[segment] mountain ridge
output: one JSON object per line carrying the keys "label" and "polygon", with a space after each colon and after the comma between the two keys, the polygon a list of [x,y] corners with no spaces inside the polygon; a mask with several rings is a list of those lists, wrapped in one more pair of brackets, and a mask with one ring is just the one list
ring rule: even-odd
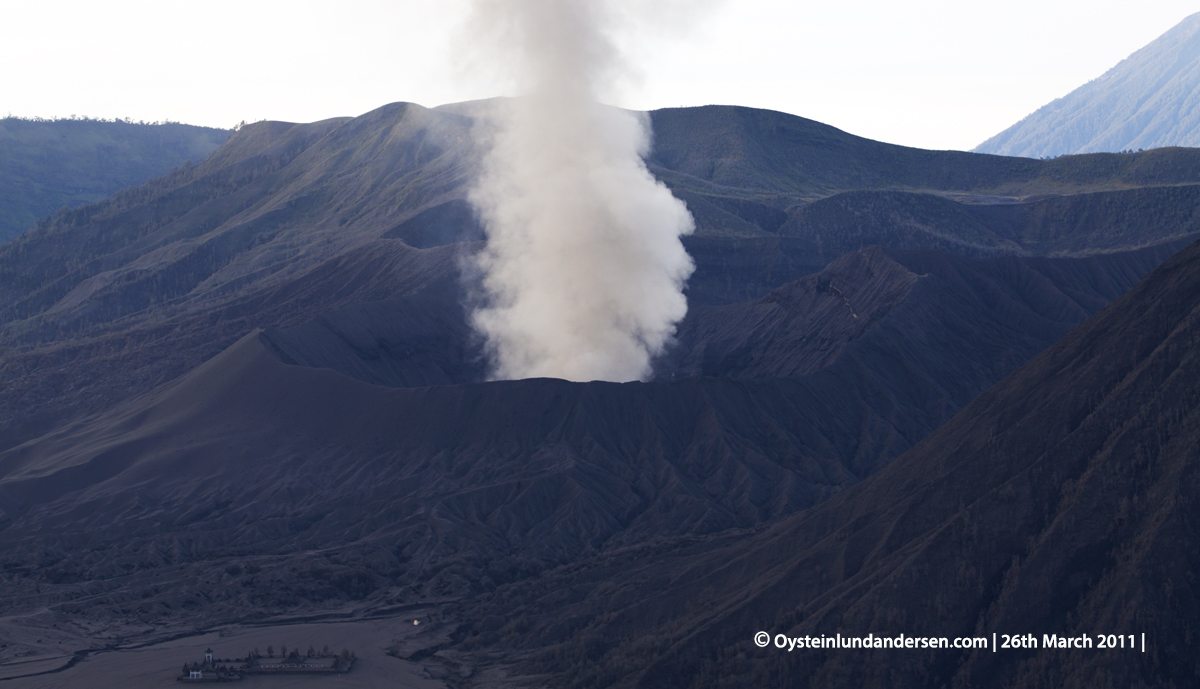
{"label": "mountain ridge", "polygon": [[140,185],[186,163],[198,163],[219,147],[233,133],[228,130],[172,123],[150,124],[86,119],[36,120],[9,117],[0,119],[0,244],[44,222],[58,210],[97,202],[123,189]]}
{"label": "mountain ridge", "polygon": [[1199,12],[1190,16],[1097,78],[1044,106],[975,148],[976,152],[1029,157],[1041,157],[1106,151],[1110,152],[1180,146],[1194,147],[1200,144],[1195,115],[1200,87],[1200,16]]}

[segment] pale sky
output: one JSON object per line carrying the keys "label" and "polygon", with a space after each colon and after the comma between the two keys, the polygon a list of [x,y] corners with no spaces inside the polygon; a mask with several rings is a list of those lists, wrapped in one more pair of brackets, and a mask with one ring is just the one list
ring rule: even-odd
{"label": "pale sky", "polygon": [[[1197,10],[1194,0],[1008,0],[1004,2],[844,0],[824,3],[770,0],[728,0],[708,11],[658,19],[655,27],[626,42],[642,76],[615,104],[641,109],[719,103],[774,109],[821,121],[858,135],[894,143],[936,149],[970,149],[1051,100],[1096,77]],[[122,117],[230,127],[242,120],[313,121],[333,116],[358,115],[389,102],[410,101],[430,106],[500,94],[495,86],[457,78],[452,39],[465,14],[466,0],[344,0],[340,2],[233,0],[180,1],[162,0],[0,0],[0,115]]]}

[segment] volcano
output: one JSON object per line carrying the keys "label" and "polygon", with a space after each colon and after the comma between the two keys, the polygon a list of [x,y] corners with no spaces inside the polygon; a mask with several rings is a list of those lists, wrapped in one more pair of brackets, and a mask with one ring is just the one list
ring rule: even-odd
{"label": "volcano", "polygon": [[[88,686],[87,667],[127,667],[115,658],[195,659],[186,644],[336,624],[362,642],[362,678],[417,671],[450,683],[509,684],[530,679],[561,686],[738,686],[767,683],[1033,686],[1076,678],[1159,684],[1191,676],[1182,645],[1190,620],[1188,419],[1195,414],[1191,354],[1200,152],[1184,149],[1038,160],[893,147],[784,114],[720,106],[651,112],[655,142],[646,164],[693,211],[698,231],[684,242],[698,268],[688,285],[689,313],[647,382],[492,381],[468,319],[460,267],[486,234],[464,200],[477,161],[470,109],[393,104],[362,116],[307,124],[259,123],[242,128],[208,159],[101,203],[70,211],[0,248],[0,665],[0,678]],[[1144,658],[1043,653],[784,656],[751,643],[761,629],[791,637],[831,633],[972,636],[978,633],[1159,634]]]}

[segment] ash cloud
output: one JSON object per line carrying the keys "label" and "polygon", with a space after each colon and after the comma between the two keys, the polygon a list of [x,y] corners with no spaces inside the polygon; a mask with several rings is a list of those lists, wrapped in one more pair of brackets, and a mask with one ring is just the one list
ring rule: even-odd
{"label": "ash cloud", "polygon": [[473,315],[473,326],[484,336],[494,378],[558,377],[573,380],[637,381],[650,375],[652,359],[666,348],[687,308],[683,287],[694,267],[679,238],[695,229],[685,205],[653,178],[643,162],[651,136],[649,116],[600,104],[630,75],[613,38],[628,18],[613,2],[573,0],[474,0],[469,34],[478,56],[514,83],[518,96],[498,102],[485,129],[483,169],[469,196],[487,231],[486,248],[473,259],[485,298]]}

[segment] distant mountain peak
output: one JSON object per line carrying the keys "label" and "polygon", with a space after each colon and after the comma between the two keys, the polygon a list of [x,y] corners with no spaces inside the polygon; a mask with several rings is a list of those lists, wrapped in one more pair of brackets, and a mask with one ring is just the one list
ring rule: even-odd
{"label": "distant mountain peak", "polygon": [[1200,147],[1200,12],[1189,16],[1174,27],[1103,74],[1061,98],[1055,100],[978,146],[976,152],[1014,156],[1039,157],[1077,153],[1112,152],[1173,146]]}

